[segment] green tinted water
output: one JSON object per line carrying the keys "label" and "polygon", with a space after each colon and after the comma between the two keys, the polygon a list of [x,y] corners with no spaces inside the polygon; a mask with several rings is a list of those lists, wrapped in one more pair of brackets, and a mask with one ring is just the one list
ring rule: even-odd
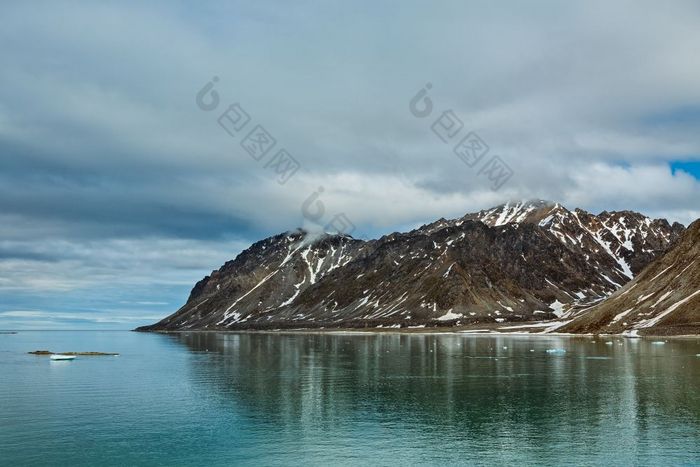
{"label": "green tinted water", "polygon": [[[672,340],[660,346],[649,340],[614,339],[611,346],[601,339],[556,337],[376,334],[226,334],[200,333],[162,335],[121,332],[21,332],[15,335],[0,334],[0,465],[328,465],[503,464],[694,465],[700,463],[700,371],[700,339]],[[25,353],[35,349],[120,352],[120,357],[83,357],[71,362],[54,362]],[[562,355],[545,352],[554,347],[567,350]]]}

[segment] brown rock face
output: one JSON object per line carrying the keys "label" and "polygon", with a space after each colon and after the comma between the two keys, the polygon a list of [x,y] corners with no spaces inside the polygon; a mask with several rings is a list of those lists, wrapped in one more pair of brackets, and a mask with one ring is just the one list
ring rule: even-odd
{"label": "brown rock face", "polygon": [[566,332],[591,333],[614,333],[666,335],[693,334],[700,334],[700,219],[690,226],[669,252],[650,264],[638,277],[601,304],[593,308],[560,330]]}
{"label": "brown rock face", "polygon": [[508,204],[453,220],[443,219],[407,233],[393,233],[377,240],[363,241],[344,236],[314,236],[302,231],[282,234],[256,243],[196,285],[185,305],[172,315],[144,330],[225,329],[259,329],[313,327],[354,327],[440,325],[526,321],[573,317],[584,308],[602,300],[623,285],[652,260],[667,250],[684,228],[661,220],[652,220],[634,212],[604,213],[596,216],[580,210],[569,211],[556,203],[538,202]]}

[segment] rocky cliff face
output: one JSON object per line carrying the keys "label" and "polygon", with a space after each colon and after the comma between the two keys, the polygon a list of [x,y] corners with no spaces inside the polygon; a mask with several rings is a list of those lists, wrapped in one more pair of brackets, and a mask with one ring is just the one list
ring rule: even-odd
{"label": "rocky cliff face", "polygon": [[453,220],[443,219],[407,233],[393,233],[377,240],[363,241],[344,236],[314,236],[302,231],[283,234],[258,242],[197,284],[185,305],[173,315],[143,330],[220,329],[260,329],[314,327],[355,327],[443,325],[512,322],[574,317],[583,310],[600,301],[629,281],[651,261],[667,250],[684,230],[680,224],[669,225],[665,220],[652,220],[633,212],[605,212],[596,216],[581,210],[570,211],[557,204],[538,202],[508,204]]}
{"label": "rocky cliff face", "polygon": [[653,334],[658,335],[700,334],[700,221],[696,221],[687,230],[681,238],[670,251],[651,264],[636,278],[601,304],[592,308],[560,330],[567,332],[584,333],[623,333],[633,335]]}

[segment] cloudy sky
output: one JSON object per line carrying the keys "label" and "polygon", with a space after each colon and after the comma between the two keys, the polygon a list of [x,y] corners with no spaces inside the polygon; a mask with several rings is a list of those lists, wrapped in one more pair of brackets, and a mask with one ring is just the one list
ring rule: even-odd
{"label": "cloudy sky", "polygon": [[[194,282],[260,238],[301,226],[311,227],[300,206],[322,186],[323,224],[342,212],[356,227],[354,236],[366,238],[412,227],[442,217],[455,217],[512,199],[541,198],[592,211],[629,209],[686,223],[700,217],[700,2],[692,1],[482,2],[417,2],[336,1],[161,2],[3,2],[0,6],[0,313],[0,329],[127,329],[162,318],[182,305]],[[473,131],[489,146],[489,153],[472,168],[453,154],[454,143]],[[240,143],[260,124],[277,143],[257,161]],[[496,155],[512,170],[512,177],[496,191],[482,167]],[[283,148],[299,163],[299,170],[283,185],[270,160]],[[237,122],[245,127],[228,133],[217,121],[234,103],[248,115]],[[409,103],[428,82],[431,114],[416,118]],[[438,136],[447,110],[461,121],[445,143]],[[214,95],[208,89],[197,95],[215,76]]]}

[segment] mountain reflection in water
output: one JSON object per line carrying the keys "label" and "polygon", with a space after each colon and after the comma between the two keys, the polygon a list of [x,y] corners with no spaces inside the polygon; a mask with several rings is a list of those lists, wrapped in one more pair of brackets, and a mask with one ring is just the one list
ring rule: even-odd
{"label": "mountain reflection in water", "polygon": [[[662,347],[645,340],[615,339],[612,346],[601,339],[582,338],[435,334],[250,333],[246,334],[187,333],[172,336],[195,352],[208,352],[210,357],[191,366],[192,379],[211,396],[241,409],[258,423],[298,437],[299,443],[355,445],[386,452],[412,452],[420,458],[449,461],[516,461],[520,459],[538,459],[544,462],[583,459],[616,462],[647,461],[651,458],[684,461],[700,459],[700,400],[697,389],[700,383],[700,362],[696,357],[698,340],[675,340]],[[567,350],[561,354],[545,353],[552,348]]]}

